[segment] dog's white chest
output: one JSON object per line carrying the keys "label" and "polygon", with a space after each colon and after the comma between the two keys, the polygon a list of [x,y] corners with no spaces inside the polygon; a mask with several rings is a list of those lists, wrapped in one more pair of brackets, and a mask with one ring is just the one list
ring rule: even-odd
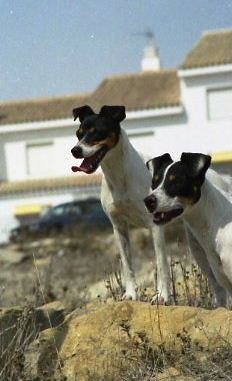
{"label": "dog's white chest", "polygon": [[121,219],[130,224],[135,226],[144,227],[146,224],[145,219],[146,221],[145,215],[144,217],[143,205],[137,205],[133,202],[132,201],[127,199],[128,200],[123,201],[119,201],[112,204],[110,210],[110,214],[115,217]]}
{"label": "dog's white chest", "polygon": [[223,269],[228,278],[228,279],[232,280],[232,222],[230,223],[229,223],[224,227],[218,230],[218,232],[216,236],[216,244],[217,250],[219,254]]}
{"label": "dog's white chest", "polygon": [[135,226],[142,227],[147,226],[147,221],[149,217],[146,211],[143,203],[139,200],[132,199],[124,196],[120,199],[115,199],[108,203],[107,207],[107,211],[110,215],[111,217],[125,222]]}
{"label": "dog's white chest", "polygon": [[123,194],[112,194],[108,192],[104,194],[102,200],[103,206],[106,212],[112,220],[120,222],[124,222],[131,225],[141,227],[145,227],[149,225],[150,217],[147,212],[144,205],[143,200],[135,195],[128,194],[128,191]]}

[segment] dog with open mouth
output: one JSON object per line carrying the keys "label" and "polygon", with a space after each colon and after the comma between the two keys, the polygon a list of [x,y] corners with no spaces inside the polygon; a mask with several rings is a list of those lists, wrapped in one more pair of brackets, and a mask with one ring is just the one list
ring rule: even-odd
{"label": "dog with open mouth", "polygon": [[80,171],[90,174],[96,171],[107,152],[117,144],[120,132],[120,121],[125,118],[125,111],[115,106],[110,107],[106,106],[102,107],[99,115],[95,114],[91,108],[87,105],[73,110],[74,122],[79,116],[79,119],[81,124],[76,133],[79,142],[70,150],[75,158],[84,158],[84,159],[80,166],[73,166],[71,170],[75,172]]}
{"label": "dog with open mouth", "polygon": [[209,169],[209,176],[205,177],[211,162],[211,156],[198,153],[182,153],[180,161],[174,162],[169,154],[168,153],[147,161],[147,165],[152,174],[152,193],[144,199],[144,203],[153,217],[154,224],[159,225],[165,225],[170,222],[175,221],[178,217],[182,217],[190,233],[190,247],[192,244],[195,248],[193,253],[199,265],[211,280],[215,290],[218,304],[224,306],[226,305],[226,295],[225,290],[232,296],[232,196],[229,192],[228,184],[223,185],[223,179],[213,171]]}
{"label": "dog with open mouth", "polygon": [[125,286],[125,293],[122,298],[135,300],[137,297],[137,289],[132,262],[130,239],[130,226],[147,227],[151,232],[153,239],[156,256],[157,270],[157,282],[160,299],[168,304],[170,297],[170,275],[168,263],[165,251],[164,238],[163,230],[153,224],[152,217],[147,211],[143,201],[149,192],[151,181],[151,175],[146,166],[146,161],[134,148],[130,142],[126,133],[120,124],[125,119],[126,115],[124,106],[103,106],[97,115],[88,105],[77,108],[73,110],[74,120],[79,118],[80,124],[76,133],[78,141],[71,151],[75,159],[82,159],[81,165],[71,167],[74,172],[80,171],[89,174],[95,172],[100,165],[103,173],[101,195],[101,199],[104,210],[111,220],[117,245],[120,253]]}

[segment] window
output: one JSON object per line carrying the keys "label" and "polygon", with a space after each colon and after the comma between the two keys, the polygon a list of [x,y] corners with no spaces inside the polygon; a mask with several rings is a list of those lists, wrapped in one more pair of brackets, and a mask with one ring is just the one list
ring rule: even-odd
{"label": "window", "polygon": [[67,211],[67,205],[62,205],[55,207],[50,211],[51,215],[57,216],[64,215]]}
{"label": "window", "polygon": [[208,119],[211,120],[229,119],[232,118],[232,87],[228,87],[228,88],[211,89],[207,91],[207,97],[208,115]]}
{"label": "window", "polygon": [[93,202],[87,202],[82,204],[82,210],[84,214],[93,214],[98,213],[103,211],[102,206],[100,200],[99,201]]}
{"label": "window", "polygon": [[53,207],[45,212],[42,217],[44,221],[45,220],[49,219],[48,220],[52,217],[59,217],[65,215],[67,212],[67,206],[66,204],[62,204],[55,207]]}
{"label": "window", "polygon": [[33,178],[44,177],[49,177],[54,175],[55,169],[55,165],[54,150],[53,145],[50,141],[45,143],[37,143],[27,144],[26,148],[27,162],[27,171],[29,176]]}
{"label": "window", "polygon": [[72,215],[81,215],[81,209],[79,205],[78,204],[70,203],[71,204],[67,205],[66,209],[66,213]]}

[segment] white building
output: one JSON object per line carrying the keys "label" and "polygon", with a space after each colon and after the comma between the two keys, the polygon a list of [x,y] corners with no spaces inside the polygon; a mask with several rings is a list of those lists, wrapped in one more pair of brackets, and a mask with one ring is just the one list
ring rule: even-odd
{"label": "white building", "polygon": [[124,104],[127,110],[127,118],[123,124],[134,146],[140,151],[154,156],[169,152],[176,158],[184,151],[211,153],[215,165],[221,170],[232,174],[232,30],[204,33],[177,70],[161,69],[157,49],[147,49],[142,63],[144,71],[140,73],[107,77],[93,93],[0,103],[0,242],[7,241],[10,228],[27,221],[37,219],[43,207],[93,195],[99,195],[101,173],[90,175],[73,174],[70,168],[75,162],[71,155],[70,150],[76,142],[75,132],[77,127],[72,118],[72,109],[88,103],[97,112],[103,104]]}

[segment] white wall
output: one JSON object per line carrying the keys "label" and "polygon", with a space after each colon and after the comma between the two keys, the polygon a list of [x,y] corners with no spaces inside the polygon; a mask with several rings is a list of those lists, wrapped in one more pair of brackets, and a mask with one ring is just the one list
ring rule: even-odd
{"label": "white wall", "polygon": [[[122,123],[136,149],[148,156],[153,157],[167,152],[171,153],[174,159],[178,158],[183,151],[210,153],[232,151],[232,120],[223,120],[211,121],[207,119],[207,112],[206,93],[207,89],[232,85],[232,72],[208,74],[203,76],[187,77],[181,77],[181,87],[183,107],[183,112],[164,115],[144,117],[144,110],[140,118],[128,119]],[[21,132],[17,124],[17,129],[11,128],[12,132],[1,134],[0,155],[0,180],[23,180],[31,178],[27,170],[26,145],[32,143],[53,142],[53,153],[51,159],[51,172],[43,176],[52,177],[72,175],[71,166],[75,164],[75,160],[72,156],[70,150],[75,145],[77,140],[75,133],[77,125],[65,121],[64,126],[49,121],[46,126],[35,128],[35,124],[28,124]],[[54,193],[40,193],[31,195],[4,197],[0,197],[0,243],[8,237],[9,230],[18,222],[13,216],[16,205],[24,204],[50,202],[54,205],[66,201],[87,196],[89,193],[84,190],[69,191]]]}
{"label": "white wall", "polygon": [[[183,151],[209,152],[232,151],[232,121],[225,120],[221,121],[208,121],[205,116],[205,98],[201,95],[201,102],[203,105],[199,111],[197,120],[194,103],[198,102],[198,95],[194,95],[194,92],[204,94],[202,89],[193,89],[193,96],[190,96],[189,89],[186,105],[190,120],[187,120],[185,112],[180,115],[148,118],[143,120],[125,121],[123,125],[127,132],[132,143],[138,151],[150,156],[155,156],[168,152],[177,155]],[[54,150],[49,165],[52,170],[41,174],[41,169],[38,173],[38,177],[54,177],[72,175],[71,167],[76,161],[71,154],[70,150],[76,144],[75,127],[64,127],[38,131],[36,134],[29,131],[21,133],[12,137],[10,134],[4,137],[5,141],[5,145],[6,169],[5,173],[9,181],[18,180],[23,180],[31,178],[27,171],[26,148],[26,143],[52,141]],[[192,103],[188,102],[191,97]]]}
{"label": "white wall", "polygon": [[[22,180],[38,177],[54,177],[72,175],[71,166],[75,164],[75,160],[71,154],[71,149],[76,143],[77,139],[75,135],[77,125],[65,127],[61,127],[42,129],[38,129],[34,131],[30,131],[30,124],[28,124],[28,131],[14,132],[7,133],[1,136],[2,146],[4,150],[5,164],[5,169],[0,172],[0,179],[9,181]],[[137,149],[144,152],[149,152],[153,153],[154,137],[153,132],[155,126],[160,126],[171,125],[176,128],[179,123],[183,123],[183,116],[172,116],[163,117],[151,118],[144,119],[126,120],[123,125],[131,136],[130,130],[140,130],[140,132],[132,133],[132,141]],[[31,176],[28,172],[27,144],[44,144],[53,142],[51,160],[49,163],[50,172],[45,168],[44,172],[38,167],[38,174]],[[143,133],[146,128],[150,128],[149,135]]]}
{"label": "white wall", "polygon": [[[224,73],[218,73],[210,74],[202,76],[184,77],[181,78],[181,91],[182,101],[185,108],[188,119],[188,124],[193,125],[197,127],[202,129],[201,123],[208,123],[210,122],[207,117],[207,102],[206,104],[207,89],[215,89],[225,87],[232,86],[232,72],[226,72]],[[227,122],[231,124],[231,120]]]}
{"label": "white wall", "polygon": [[197,126],[181,126],[177,129],[173,127],[162,128],[157,128],[155,132],[154,156],[164,154],[162,153],[168,152],[173,155],[173,158],[178,158],[182,152],[192,152],[213,153],[227,151],[232,151],[232,128],[222,123],[220,127],[214,125],[210,126],[206,124],[202,125],[200,130]]}
{"label": "white wall", "polygon": [[71,174],[71,167],[73,164],[73,160],[70,151],[76,140],[75,135],[75,128],[71,127],[55,128],[37,130],[36,132],[30,130],[28,125],[28,131],[24,131],[22,132],[5,134],[2,139],[6,160],[6,170],[0,173],[0,179],[10,181],[19,180],[23,180],[31,178],[28,172],[26,145],[33,143],[42,143],[53,142],[53,154],[51,157],[51,163],[48,164],[52,169],[50,174],[47,170],[42,176],[40,171],[40,176],[38,173],[38,177],[55,177],[69,175]]}

